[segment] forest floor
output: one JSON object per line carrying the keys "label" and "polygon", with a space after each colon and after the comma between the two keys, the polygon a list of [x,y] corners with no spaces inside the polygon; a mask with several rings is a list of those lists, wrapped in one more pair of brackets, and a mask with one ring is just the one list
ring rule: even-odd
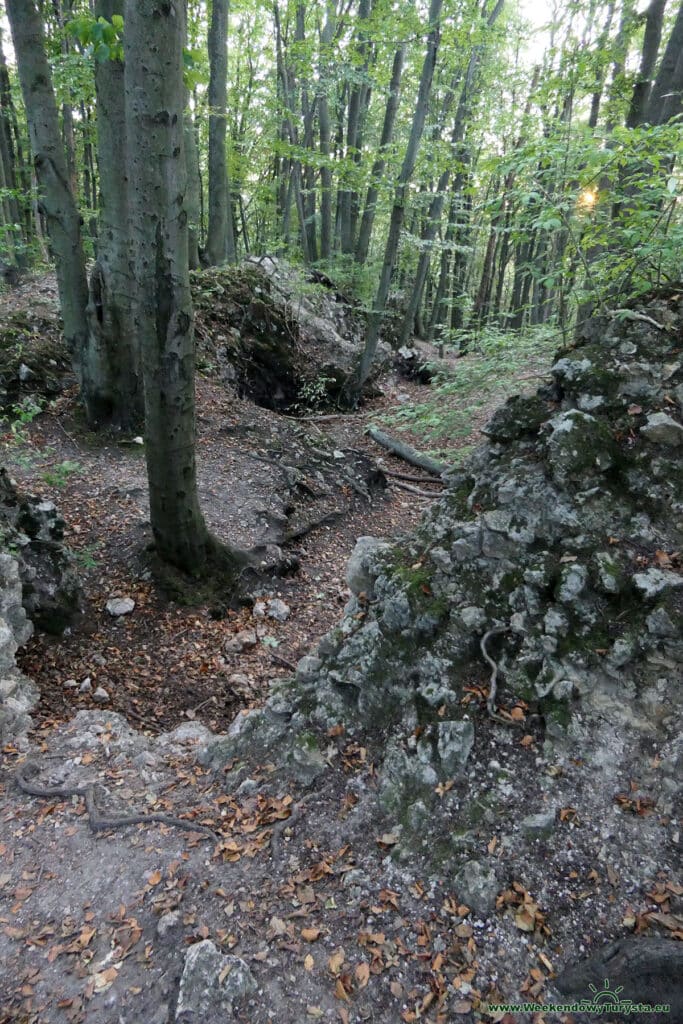
{"label": "forest floor", "polygon": [[[31,745],[62,788],[85,776],[105,782],[107,811],[119,815],[126,806],[190,817],[219,832],[219,840],[159,824],[92,834],[78,798],[35,799],[19,792],[10,777],[20,752],[4,750],[0,892],[0,957],[5,965],[0,990],[0,1023],[164,1024],[170,1019],[186,947],[204,937],[248,962],[260,989],[233,1017],[248,1024],[328,1021],[503,1020],[504,1016],[477,1016],[476,924],[436,880],[421,879],[389,861],[392,838],[374,818],[344,828],[359,793],[373,787],[373,769],[363,748],[336,735],[334,768],[305,800],[265,765],[259,775],[233,795],[196,763],[193,752],[207,732],[224,732],[239,710],[262,704],[274,679],[286,675],[338,619],[348,596],[344,568],[359,535],[394,537],[414,526],[441,488],[437,482],[408,483],[424,494],[403,490],[395,476],[365,499],[341,475],[336,486],[302,470],[307,501],[289,514],[303,528],[332,511],[337,516],[292,541],[301,566],[296,574],[262,584],[260,601],[279,599],[290,609],[285,622],[213,601],[189,606],[162,596],[151,577],[144,454],[133,438],[93,435],[82,427],[71,389],[20,431],[4,435],[3,461],[21,488],[54,499],[67,524],[65,539],[81,563],[86,613],[61,639],[36,633],[20,656],[21,667],[41,688]],[[344,460],[338,453],[364,453],[394,473],[420,474],[367,438],[365,428],[430,397],[430,387],[388,375],[381,381],[380,394],[354,415],[299,421],[257,407],[202,376],[197,382],[199,493],[209,526],[222,539],[245,546],[271,539],[282,514],[280,461],[302,443]],[[499,401],[498,392],[471,410],[469,432],[436,440],[442,458],[453,461],[480,438],[481,428]],[[134,599],[133,613],[113,618],[104,607],[113,596]],[[522,387],[545,366],[515,368]],[[425,441],[415,427],[400,438],[424,449]],[[109,696],[105,707],[93,702],[98,686]],[[501,376],[501,392],[509,393],[510,380]]]}
{"label": "forest floor", "polygon": [[[393,537],[412,528],[442,487],[369,439],[364,431],[372,422],[419,449],[436,448],[442,461],[455,463],[482,439],[481,429],[506,393],[535,387],[546,366],[538,363],[499,367],[497,385],[485,396],[459,393],[439,402],[438,415],[447,422],[449,412],[460,418],[457,434],[430,424],[427,440],[419,422],[399,423],[408,411],[431,401],[432,387],[388,373],[380,382],[379,394],[354,414],[296,419],[259,407],[203,375],[196,379],[200,503],[211,530],[222,540],[243,547],[281,540],[277,526],[287,518],[287,531],[304,528],[329,514],[331,519],[285,547],[300,560],[300,571],[262,586],[262,600],[282,599],[291,611],[285,623],[268,618],[255,622],[250,607],[230,608],[215,602],[184,604],[162,596],[151,577],[147,487],[143,447],[112,431],[96,435],[83,427],[73,386],[49,404],[45,412],[19,430],[1,435],[2,461],[21,489],[53,500],[65,521],[65,542],[76,555],[85,594],[85,614],[63,638],[36,633],[20,655],[21,668],[38,683],[42,698],[36,717],[46,727],[94,705],[92,695],[99,686],[109,692],[111,708],[142,728],[158,733],[187,720],[199,720],[215,731],[225,729],[239,709],[263,702],[272,680],[287,673],[336,622],[348,597],[344,568],[359,535]],[[40,327],[57,312],[53,278],[47,277],[13,290],[0,300],[0,327],[5,315],[40,311]],[[334,473],[334,463],[365,455],[388,471],[417,478],[412,482],[389,477],[387,488],[369,488],[370,501],[357,492],[367,481]],[[104,610],[108,599],[128,596],[136,602],[134,614],[114,619]],[[245,630],[255,630],[258,642],[238,654],[225,654],[225,644]],[[451,369],[477,367],[477,353],[462,360],[448,360]],[[282,464],[291,465],[301,481],[292,487],[282,475]]]}

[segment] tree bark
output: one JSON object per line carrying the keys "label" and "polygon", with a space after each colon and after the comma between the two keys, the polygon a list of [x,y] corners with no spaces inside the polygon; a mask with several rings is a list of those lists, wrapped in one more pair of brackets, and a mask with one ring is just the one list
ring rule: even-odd
{"label": "tree bark", "polygon": [[375,216],[380,184],[386,163],[386,154],[392,140],[400,96],[400,86],[405,56],[405,44],[401,44],[394,55],[391,77],[378,153],[372,167],[370,183],[366,196],[358,237],[355,256],[356,262],[362,265],[367,259]]}
{"label": "tree bark", "polygon": [[184,106],[183,67],[184,19],[181,0],[125,0],[125,96],[129,146],[130,197],[129,203],[134,272],[134,325],[142,353],[146,413],[145,436],[151,524],[159,557],[188,573],[201,576],[209,567],[207,563],[220,550],[208,531],[199,506],[196,483],[193,314],[190,292],[187,252],[186,174],[183,110]]}
{"label": "tree bark", "polygon": [[96,423],[96,402],[92,401],[93,382],[97,380],[100,366],[90,360],[86,311],[88,294],[79,215],[68,181],[68,171],[59,126],[59,119],[50,70],[45,51],[42,18],[34,0],[7,0],[6,9],[10,24],[28,122],[36,175],[41,194],[41,203],[47,219],[49,234],[55,257],[60,304],[64,325],[64,334],[81,387],[87,418]]}
{"label": "tree bark", "polygon": [[320,173],[321,183],[320,216],[320,255],[322,260],[328,260],[332,257],[333,235],[332,212],[332,195],[333,179],[331,161],[331,122],[328,96],[330,67],[331,63],[329,50],[334,36],[336,17],[336,5],[328,0],[325,26],[320,30],[321,62],[320,75],[321,85],[317,103],[320,141],[321,167]]}
{"label": "tree bark", "polygon": [[[349,90],[346,138],[346,173],[351,174],[360,163],[360,139],[362,128],[363,110],[367,95],[367,83],[362,80],[355,83]],[[341,249],[344,254],[353,253],[357,214],[357,192],[352,182],[347,182],[340,192],[340,223]],[[370,0],[359,0],[358,23],[358,37],[356,48],[360,66],[356,72],[363,80],[367,75],[368,64],[367,57],[368,46],[365,23],[370,15]]]}
{"label": "tree bark", "polygon": [[[653,125],[663,125],[683,111],[683,0],[681,0],[673,27],[646,105],[644,109],[643,122]],[[648,43],[647,35],[644,46]]]}
{"label": "tree bark", "polygon": [[227,76],[228,60],[227,45],[229,5],[228,0],[213,0],[212,13],[208,39],[210,74],[208,93],[209,113],[209,220],[206,250],[208,262],[212,265],[235,261],[235,244],[226,150],[227,134]]}
{"label": "tree bark", "polygon": [[[100,195],[97,258],[90,275],[88,313],[90,333],[89,348],[96,355],[100,369],[97,384],[97,413],[99,421],[110,421],[126,430],[140,427],[144,417],[144,409],[140,352],[132,325],[130,252],[128,231],[130,216],[127,187],[128,149],[124,95],[124,64],[117,59],[96,63],[95,78],[98,117],[97,144]],[[124,16],[124,0],[96,0],[95,15],[110,21],[114,15]]]}
{"label": "tree bark", "polygon": [[[11,189],[20,188],[27,196],[31,187],[30,176],[25,163],[22,143],[15,106],[13,101],[10,80],[2,42],[2,33],[0,29],[0,110],[2,118],[2,127],[4,138],[3,147],[6,148],[8,161],[11,167]],[[22,208],[15,197],[14,202],[15,223],[22,224],[24,238],[28,239],[31,232],[31,215],[29,206],[26,200]]]}
{"label": "tree bark", "polygon": [[380,280],[372,311],[369,315],[363,352],[360,357],[356,378],[350,388],[350,396],[354,402],[359,399],[362,388],[367,379],[377,350],[381,322],[389,293],[392,276],[397,257],[407,198],[407,187],[413,173],[426,119],[440,39],[440,19],[443,0],[431,0],[428,19],[429,31],[426,51],[421,74],[417,99],[408,143],[401,170],[395,188],[394,199]]}
{"label": "tree bark", "polygon": [[642,123],[645,116],[652,88],[652,81],[660,46],[663,26],[664,12],[667,0],[652,0],[646,12],[646,23],[638,77],[633,89],[629,112],[626,123],[627,127],[633,128]]}

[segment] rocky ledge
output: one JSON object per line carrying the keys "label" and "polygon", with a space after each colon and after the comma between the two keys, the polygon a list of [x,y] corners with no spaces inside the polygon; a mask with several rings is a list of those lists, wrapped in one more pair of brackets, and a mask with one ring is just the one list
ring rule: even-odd
{"label": "rocky ledge", "polygon": [[[303,783],[319,785],[336,755],[330,739],[343,733],[367,747],[376,769],[378,808],[391,822],[393,864],[408,866],[424,858],[484,920],[507,909],[515,922],[528,897],[533,917],[545,901],[561,917],[553,923],[560,956],[570,963],[584,950],[579,937],[616,938],[636,926],[631,904],[671,880],[671,914],[682,912],[680,880],[675,880],[680,834],[675,808],[683,775],[683,738],[680,734],[683,651],[683,303],[676,293],[592,322],[582,342],[559,353],[548,382],[531,397],[515,397],[495,413],[487,429],[488,441],[463,467],[449,473],[447,493],[435,504],[416,533],[398,543],[361,537],[348,568],[351,598],[339,624],[299,666],[295,678],[279,686],[263,709],[239,716],[228,735],[208,745],[204,759],[212,764],[265,755]],[[621,881],[610,898],[592,897],[590,911],[572,891],[571,879],[593,870],[617,877],[612,857],[618,858]],[[488,964],[493,977],[507,941],[511,958],[520,932],[505,925],[494,929],[499,948]],[[527,930],[543,950],[543,925],[537,916]]]}

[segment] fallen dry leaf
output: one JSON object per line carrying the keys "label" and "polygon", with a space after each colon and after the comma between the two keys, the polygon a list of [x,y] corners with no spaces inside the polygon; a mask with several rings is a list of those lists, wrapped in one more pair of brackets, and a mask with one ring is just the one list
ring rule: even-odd
{"label": "fallen dry leaf", "polygon": [[342,978],[338,978],[336,982],[335,989],[335,995],[337,999],[348,1002],[350,1001],[348,992]]}
{"label": "fallen dry leaf", "polygon": [[359,988],[363,988],[367,986],[370,976],[370,969],[368,963],[362,962],[356,966],[354,974]]}
{"label": "fallen dry leaf", "polygon": [[94,990],[101,993],[109,989],[118,976],[118,972],[117,968],[112,966],[94,976]]}
{"label": "fallen dry leaf", "polygon": [[340,946],[330,957],[328,960],[328,968],[331,973],[336,976],[340,973],[345,960],[345,950]]}
{"label": "fallen dry leaf", "polygon": [[518,929],[527,932],[533,932],[535,927],[535,917],[526,907],[522,906],[515,915],[515,924]]}

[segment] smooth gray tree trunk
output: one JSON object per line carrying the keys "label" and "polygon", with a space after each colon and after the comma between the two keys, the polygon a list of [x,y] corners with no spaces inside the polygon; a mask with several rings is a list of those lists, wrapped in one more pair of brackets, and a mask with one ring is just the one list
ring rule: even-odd
{"label": "smooth gray tree trunk", "polygon": [[408,185],[413,173],[426,119],[440,39],[440,19],[443,0],[431,0],[428,19],[429,31],[426,51],[421,74],[417,99],[408,143],[401,170],[394,190],[394,199],[380,280],[372,310],[369,315],[364,345],[359,361],[356,377],[349,390],[352,401],[357,402],[364,384],[368,377],[377,350],[381,323],[390,289],[392,276],[398,253],[401,231],[404,220]]}
{"label": "smooth gray tree trunk", "polygon": [[129,204],[134,273],[134,326],[142,354],[146,412],[145,439],[152,528],[159,557],[186,572],[202,576],[223,550],[209,534],[198,503],[195,456],[194,351],[193,318],[187,255],[188,218],[185,207],[186,175],[183,110],[184,106],[183,67],[184,19],[181,0],[125,0],[125,96],[129,146],[130,195]]}
{"label": "smooth gray tree trunk", "polygon": [[100,376],[98,353],[88,351],[88,326],[86,312],[88,294],[79,215],[69,184],[67,168],[51,74],[45,51],[42,17],[34,0],[7,0],[6,9],[10,24],[28,123],[36,176],[41,196],[40,201],[47,220],[50,238],[55,257],[60,304],[64,325],[64,334],[81,388],[87,416],[90,422],[97,421],[97,402],[93,399],[94,384]]}
{"label": "smooth gray tree trunk", "polygon": [[[430,265],[432,248],[441,221],[451,169],[450,165],[444,169],[439,179],[434,197],[431,202],[427,218],[421,236],[422,244],[413,287],[401,331],[401,343],[406,344],[412,336],[414,325],[419,310]],[[485,51],[485,43],[475,47],[469,60],[458,102],[450,142],[453,164],[456,164],[471,113],[473,94],[476,88],[477,78]],[[486,29],[492,29],[504,6],[504,0],[497,0],[492,10],[486,19]],[[445,105],[446,114],[450,105],[447,98]]]}
{"label": "smooth gray tree trunk", "polygon": [[[97,259],[90,274],[88,311],[91,351],[97,352],[101,373],[97,391],[99,417],[128,430],[141,427],[144,416],[144,402],[140,351],[132,324],[128,191],[127,187],[128,151],[124,93],[124,64],[117,60],[96,63],[95,78],[97,105],[97,148],[100,200],[98,223]],[[110,21],[114,15],[124,16],[124,0],[97,0],[95,14]]]}
{"label": "smooth gray tree trunk", "polygon": [[206,248],[207,261],[212,265],[235,261],[235,245],[226,148],[227,140],[227,82],[228,54],[227,47],[229,4],[228,0],[213,0],[211,20],[208,39],[210,74],[208,91],[209,113],[209,191],[208,212],[209,218]]}
{"label": "smooth gray tree trunk", "polygon": [[[641,122],[657,125],[665,124],[683,111],[683,0],[681,0],[671,32],[652,87],[649,93],[648,101],[644,108]],[[648,39],[646,35],[643,54],[645,56]],[[656,35],[656,27],[651,30]]]}
{"label": "smooth gray tree trunk", "polygon": [[317,103],[320,143],[321,165],[320,173],[321,185],[320,212],[320,256],[322,260],[328,260],[332,257],[333,235],[332,212],[332,196],[333,178],[331,162],[331,122],[328,95],[331,64],[329,49],[334,35],[336,19],[336,5],[328,0],[325,26],[320,30],[321,62],[320,73],[321,85]]}
{"label": "smooth gray tree trunk", "polygon": [[367,191],[358,237],[355,255],[356,263],[363,265],[367,259],[375,216],[380,185],[386,162],[386,154],[392,140],[400,96],[400,87],[406,48],[405,44],[401,44],[394,54],[391,78],[384,117],[379,149],[371,171],[370,184]]}

